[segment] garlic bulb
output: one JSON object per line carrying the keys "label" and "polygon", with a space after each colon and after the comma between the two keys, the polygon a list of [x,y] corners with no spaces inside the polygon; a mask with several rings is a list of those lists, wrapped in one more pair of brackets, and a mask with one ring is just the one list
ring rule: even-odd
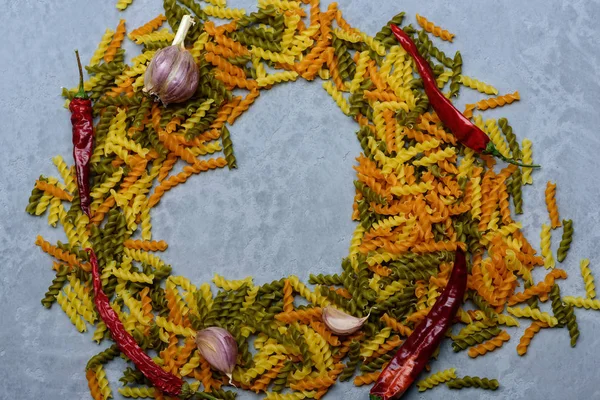
{"label": "garlic bulb", "polygon": [[226,374],[231,381],[231,375],[236,363],[238,352],[237,344],[233,336],[225,329],[217,327],[209,327],[196,333],[196,342],[198,350],[204,359],[215,369]]}
{"label": "garlic bulb", "polygon": [[155,54],[147,68],[144,78],[144,86],[143,91],[155,96],[159,98],[164,105],[186,101],[194,94],[197,88],[199,80],[199,70],[192,55],[184,48],[184,40],[188,30],[195,23],[189,14],[183,17],[175,37],[171,46],[158,50]]}
{"label": "garlic bulb", "polygon": [[322,317],[323,321],[332,332],[339,335],[349,335],[359,330],[368,318],[368,316],[361,318],[354,317],[331,306],[326,306],[322,312]]}

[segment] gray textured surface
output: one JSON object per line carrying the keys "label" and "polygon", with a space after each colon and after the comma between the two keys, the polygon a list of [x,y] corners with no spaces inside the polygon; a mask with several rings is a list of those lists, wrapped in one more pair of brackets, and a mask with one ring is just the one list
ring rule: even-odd
{"label": "gray textured surface", "polygon": [[[169,241],[170,247],[165,256],[177,272],[199,283],[210,279],[214,271],[234,279],[253,274],[259,284],[292,272],[305,279],[310,272],[336,272],[346,251],[354,223],[350,222],[354,157],[359,153],[355,123],[341,114],[317,83],[299,82],[278,87],[260,97],[255,105],[231,130],[240,169],[233,171],[223,170],[200,175],[165,197],[153,215],[155,237]],[[116,26],[119,18],[126,17],[129,27],[137,26],[162,10],[158,0],[138,0],[123,14],[118,13],[112,1],[1,0],[0,22],[5,34],[0,50],[0,155],[0,399],[35,399],[89,398],[83,369],[88,358],[102,349],[90,341],[91,334],[78,334],[60,309],[44,310],[39,302],[52,277],[49,258],[32,245],[38,232],[53,240],[62,238],[43,221],[23,212],[34,180],[40,173],[56,175],[50,160],[55,153],[70,158],[70,124],[59,95],[61,85],[72,86],[76,81],[72,49],[78,47],[87,61],[105,28]],[[548,220],[542,198],[546,179],[558,182],[561,216],[575,220],[576,240],[564,266],[572,276],[562,285],[564,295],[583,294],[583,286],[577,269],[580,257],[591,257],[593,269],[600,278],[598,197],[599,193],[600,107],[598,72],[600,61],[600,1],[460,1],[460,6],[451,1],[393,1],[341,0],[340,5],[348,22],[372,34],[402,8],[412,17],[418,11],[457,34],[453,48],[462,50],[465,73],[496,84],[502,93],[520,89],[523,101],[487,115],[508,117],[520,139],[526,136],[533,140],[535,158],[544,168],[534,174],[535,185],[524,190],[526,235],[536,244],[541,224]],[[474,390],[451,392],[443,387],[421,395],[412,389],[405,398],[418,399],[543,399],[548,398],[599,399],[597,364],[600,354],[600,314],[577,310],[582,335],[576,349],[570,349],[566,330],[545,331],[536,337],[528,355],[519,359],[514,349],[522,329],[510,329],[514,339],[500,351],[473,361],[464,354],[454,355],[446,343],[435,369],[456,366],[460,375],[470,374],[499,378],[503,389],[493,394]],[[332,390],[328,398],[365,398],[366,391],[344,384]],[[108,369],[114,391],[122,366],[118,361]],[[253,1],[229,0],[230,6],[254,9]],[[478,97],[466,88],[461,96],[461,104]],[[244,394],[240,399],[253,399],[255,395]]]}

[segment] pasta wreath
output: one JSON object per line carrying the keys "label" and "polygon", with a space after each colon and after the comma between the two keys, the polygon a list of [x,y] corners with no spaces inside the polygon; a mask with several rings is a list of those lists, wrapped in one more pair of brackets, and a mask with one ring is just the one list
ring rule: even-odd
{"label": "pasta wreath", "polygon": [[[531,183],[531,169],[511,166],[500,169],[492,159],[465,148],[433,112],[417,78],[413,62],[392,35],[389,23],[372,37],[350,25],[334,2],[324,11],[318,1],[261,0],[255,12],[228,8],[225,0],[212,0],[202,9],[192,0],[165,1],[165,12],[127,35],[135,43],[143,44],[142,53],[125,58],[125,22],[105,34],[87,70],[91,75],[84,84],[94,102],[96,148],[89,163],[94,202],[90,221],[81,211],[73,168],[59,156],[53,159],[58,178],[41,176],[33,188],[25,210],[32,215],[47,215],[49,225],[63,228],[63,239],[55,245],[38,236],[35,244],[52,257],[52,281],[41,303],[49,309],[56,301],[80,331],[93,327],[93,341],[113,340],[105,324],[96,318],[89,278],[90,266],[85,248],[94,248],[100,262],[102,286],[125,327],[144,350],[157,352],[155,360],[167,371],[193,380],[213,397],[230,400],[235,394],[221,386],[227,383],[194,348],[195,331],[216,325],[231,331],[240,352],[232,377],[237,388],[263,393],[270,399],[322,398],[338,379],[364,385],[374,381],[402,343],[428,314],[448,283],[455,249],[466,249],[472,264],[468,279],[468,296],[475,308],[457,312],[456,324],[468,324],[453,337],[453,348],[478,356],[499,347],[508,336],[500,327],[520,324],[512,315],[534,319],[534,326],[565,326],[574,345],[579,335],[574,307],[599,308],[589,266],[581,267],[588,298],[561,297],[556,280],[567,278],[564,270],[552,269],[543,281],[534,283],[535,267],[550,263],[549,235],[539,257],[511,215],[511,197],[517,213],[522,209],[522,184]],[[170,254],[158,255],[168,244],[153,238],[154,209],[166,193],[201,173],[238,166],[235,124],[266,90],[300,79],[323,79],[323,87],[343,113],[358,123],[357,137],[362,152],[356,160],[352,217],[357,223],[339,273],[310,275],[309,286],[295,275],[256,286],[251,279],[232,280],[222,276],[215,276],[216,293],[208,283],[195,283],[173,273]],[[167,106],[151,102],[142,92],[144,73],[157,50],[168,44],[182,14],[189,11],[202,21],[189,30],[187,46],[199,67],[200,88],[188,101]],[[453,35],[418,16],[425,30],[418,34],[424,52],[431,58],[439,87],[449,86],[448,97],[454,99],[463,85],[494,95],[493,86],[463,75],[461,53],[450,58],[434,46],[428,31],[450,41]],[[485,131],[503,154],[531,163],[531,142],[524,141],[521,147],[505,118],[485,120],[473,112],[503,106],[518,99],[518,93],[467,105],[464,114]],[[333,305],[356,317],[370,316],[360,332],[345,337],[335,335],[323,321],[323,307]],[[93,398],[110,396],[103,366],[120,354],[115,344],[91,359],[86,374]],[[457,378],[452,369],[425,378],[419,389],[445,382],[452,388],[471,387],[497,389],[497,381],[481,378]],[[164,398],[161,392],[147,385],[139,371],[129,368],[122,375],[122,396]],[[551,298],[554,316],[540,311],[536,303]],[[401,13],[389,22],[410,30]],[[224,24],[209,20],[209,15],[231,19]],[[534,332],[528,329],[522,341],[530,340]],[[515,293],[522,280],[527,288]],[[63,91],[68,101],[75,93]],[[526,301],[527,307],[511,307]],[[160,30],[166,20],[171,27]]]}

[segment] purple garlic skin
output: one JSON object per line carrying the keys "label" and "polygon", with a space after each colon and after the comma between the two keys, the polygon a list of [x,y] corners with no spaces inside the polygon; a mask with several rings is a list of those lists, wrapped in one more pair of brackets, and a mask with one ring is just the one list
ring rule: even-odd
{"label": "purple garlic skin", "polygon": [[171,103],[177,103],[186,101],[196,92],[199,80],[199,71],[194,59],[190,52],[178,45],[174,45],[158,50],[155,54],[146,70],[144,78],[144,91],[157,97],[165,106]]}
{"label": "purple garlic skin", "polygon": [[231,375],[236,363],[238,352],[237,344],[233,336],[225,329],[218,327],[209,327],[196,333],[196,342],[198,350],[203,357],[211,366],[219,371],[225,373],[231,380]]}

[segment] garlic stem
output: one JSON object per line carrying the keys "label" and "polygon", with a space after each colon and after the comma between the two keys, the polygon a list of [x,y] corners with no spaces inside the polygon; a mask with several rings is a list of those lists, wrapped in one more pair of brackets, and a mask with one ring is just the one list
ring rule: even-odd
{"label": "garlic stem", "polygon": [[179,27],[172,43],[172,45],[180,45],[183,50],[184,47],[184,41],[188,31],[191,26],[196,23],[190,15],[184,15],[180,23]]}

